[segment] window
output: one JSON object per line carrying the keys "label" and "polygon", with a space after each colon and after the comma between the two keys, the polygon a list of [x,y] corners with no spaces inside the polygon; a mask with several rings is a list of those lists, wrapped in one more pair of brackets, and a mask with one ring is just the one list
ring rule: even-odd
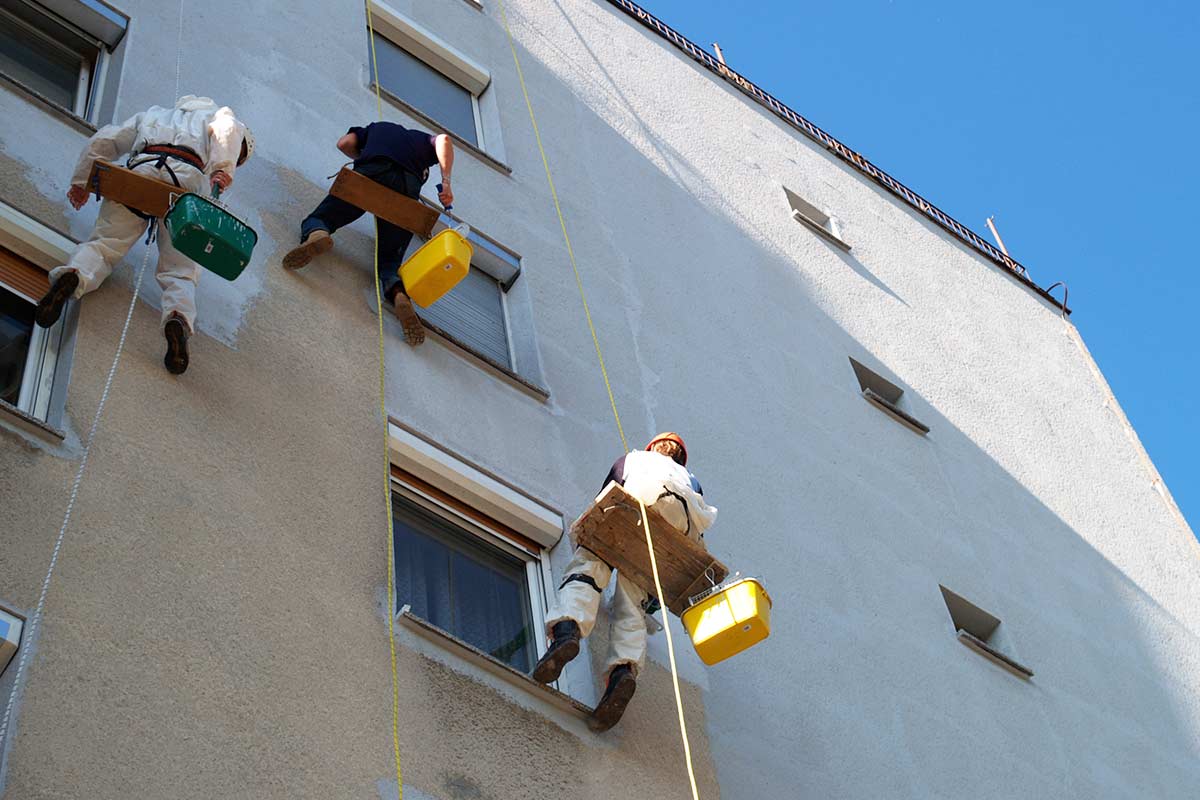
{"label": "window", "polygon": [[436,494],[416,488],[421,483],[398,484],[393,501],[397,609],[408,604],[412,613],[518,671],[529,672],[536,662],[542,638],[544,597],[540,553],[532,543],[523,544],[500,533],[500,526],[489,526],[481,515],[467,515],[438,500]]}
{"label": "window", "polygon": [[[515,373],[517,367],[510,341],[506,294],[520,274],[520,258],[472,230],[468,235],[473,248],[472,264],[467,277],[452,290],[431,306],[418,312],[423,320],[438,332],[503,370]],[[414,242],[414,247],[420,246],[421,242]]]}
{"label": "window", "polygon": [[487,71],[422,27],[382,3],[372,2],[372,22],[375,29],[374,46],[377,71],[372,70],[373,77],[381,89],[424,117],[427,121],[479,149],[484,149],[478,98],[491,82]]}
{"label": "window", "polygon": [[0,675],[3,675],[19,646],[24,621],[0,607]]}
{"label": "window", "polygon": [[111,50],[123,36],[127,20],[96,0],[0,0],[0,72],[54,104],[90,121],[96,117]]}
{"label": "window", "polygon": [[850,249],[849,245],[842,239],[840,222],[834,217],[805,200],[784,186],[785,195],[788,201],[793,219],[804,224],[845,249]]}
{"label": "window", "polygon": [[931,429],[900,407],[901,398],[904,393],[902,389],[868,368],[853,358],[848,358],[858,380],[863,397],[908,427],[922,434],[927,434]]}
{"label": "window", "polygon": [[49,415],[60,346],[63,340],[68,316],[67,311],[51,329],[44,329],[34,324],[34,311],[37,301],[49,288],[47,273],[4,248],[0,248],[0,400],[31,417],[45,422]]}
{"label": "window", "polygon": [[960,641],[965,645],[1018,675],[1025,678],[1033,677],[1033,672],[1000,651],[1000,646],[998,630],[1001,624],[1001,620],[957,594],[938,584]]}

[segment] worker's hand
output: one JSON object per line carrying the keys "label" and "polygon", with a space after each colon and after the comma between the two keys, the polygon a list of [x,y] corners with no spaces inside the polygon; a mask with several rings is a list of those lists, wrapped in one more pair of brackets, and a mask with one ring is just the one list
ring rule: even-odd
{"label": "worker's hand", "polygon": [[222,191],[227,190],[232,183],[232,179],[224,170],[218,170],[212,174],[210,179],[213,187],[220,187]]}
{"label": "worker's hand", "polygon": [[89,193],[86,187],[73,185],[68,189],[67,196],[69,201],[75,210],[80,210],[87,202],[89,197]]}
{"label": "worker's hand", "polygon": [[438,194],[439,201],[444,207],[448,207],[452,205],[454,200],[454,195],[451,188],[449,179],[443,177],[442,187]]}

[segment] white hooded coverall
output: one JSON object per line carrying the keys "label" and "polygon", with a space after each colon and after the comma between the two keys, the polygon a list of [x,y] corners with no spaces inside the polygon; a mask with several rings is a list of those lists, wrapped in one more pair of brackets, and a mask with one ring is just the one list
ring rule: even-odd
{"label": "white hooded coverall", "polygon": [[[86,188],[94,159],[114,161],[125,153],[137,154],[148,145],[170,145],[186,147],[198,154],[205,166],[203,173],[188,163],[173,158],[166,161],[184,190],[207,196],[209,192],[209,175],[222,170],[232,179],[246,128],[228,107],[219,107],[209,97],[181,96],[174,108],[153,107],[117,125],[105,126],[90,138],[72,177],[71,185]],[[92,236],[78,247],[65,266],[54,268],[49,274],[51,284],[67,271],[75,271],[79,277],[76,299],[99,287],[137,240],[146,233],[148,222],[117,202],[105,199],[101,204]],[[195,330],[195,289],[202,268],[176,251],[161,219],[156,234],[159,252],[155,276],[162,290],[162,325],[173,313],[183,319],[190,332]],[[134,171],[173,183],[170,173],[146,156],[147,163],[133,167]]]}
{"label": "white hooded coverall", "polygon": [[[627,492],[660,513],[669,524],[695,541],[702,541],[702,533],[715,521],[717,509],[706,504],[692,476],[686,469],[667,456],[651,451],[632,451],[623,458],[623,475],[614,476]],[[576,548],[547,621],[546,634],[551,637],[554,624],[571,619],[579,625],[581,637],[587,637],[594,627],[602,594],[615,571],[586,548]],[[647,631],[643,606],[651,597],[634,583],[618,573],[610,611],[610,634],[607,673],[620,664],[630,664],[635,676],[644,665],[647,646]]]}

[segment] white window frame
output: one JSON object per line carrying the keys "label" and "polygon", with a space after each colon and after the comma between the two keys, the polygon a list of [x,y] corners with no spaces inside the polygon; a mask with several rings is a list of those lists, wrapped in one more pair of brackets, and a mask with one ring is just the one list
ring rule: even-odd
{"label": "white window frame", "polygon": [[[392,95],[460,141],[482,152],[487,152],[488,144],[480,108],[480,96],[491,84],[490,72],[468,56],[455,48],[430,31],[385,3],[371,0],[372,23],[375,33],[387,39],[432,69],[464,89],[470,94],[477,144],[468,142],[423,110],[414,106],[401,96],[379,83],[380,88]],[[378,77],[371,66],[371,81],[376,84]]]}
{"label": "white window frame", "polygon": [[[535,634],[535,656],[539,659],[547,649],[546,637],[536,635],[545,629],[546,616],[548,611],[547,590],[551,577],[548,554],[545,548],[532,549],[517,542],[498,531],[466,515],[432,495],[393,476],[392,481],[392,491],[440,517],[467,535],[472,535],[482,543],[503,553],[519,559],[524,563],[526,583],[530,603],[531,621]],[[393,598],[395,614],[399,612],[398,600]]]}
{"label": "white window frame", "polygon": [[[112,56],[112,45],[59,14],[45,3],[33,0],[30,4],[59,23],[71,29],[77,35],[87,40],[98,50],[93,70],[85,59],[81,64],[74,107],[60,106],[47,98],[47,102],[70,112],[74,115],[91,123],[96,123]],[[8,15],[0,10],[0,20],[13,23],[56,48],[78,56],[76,51],[23,20]]]}
{"label": "white window frame", "polygon": [[[68,337],[67,323],[71,318],[71,306],[74,301],[69,301],[57,324],[46,330],[35,324],[17,406],[19,411],[48,425],[56,378],[60,371],[61,350]],[[75,245],[72,241],[4,203],[0,203],[0,246],[42,268],[48,269],[66,263]],[[33,298],[0,280],[4,289],[36,305],[40,298]],[[63,381],[59,391],[64,391],[67,382]]]}
{"label": "white window frame", "polygon": [[[416,478],[448,494],[485,517],[516,531],[538,545],[536,551],[484,526],[434,498],[393,477],[392,488],[409,497],[416,495],[437,507],[435,511],[462,528],[477,535],[486,542],[527,560],[526,572],[534,622],[538,631],[544,630],[553,580],[550,564],[550,552],[563,536],[563,518],[561,513],[542,504],[411,430],[389,421],[389,456],[393,465]],[[547,647],[544,636],[537,636],[537,652],[539,659]],[[393,606],[393,615],[398,614],[399,608]]]}
{"label": "white window frame", "polygon": [[[59,346],[62,340],[65,321],[65,314],[49,330],[34,324],[28,351],[18,401],[15,407],[20,411],[43,422],[47,420],[58,357]],[[40,298],[33,298],[0,279],[0,288],[27,301],[35,306]]]}

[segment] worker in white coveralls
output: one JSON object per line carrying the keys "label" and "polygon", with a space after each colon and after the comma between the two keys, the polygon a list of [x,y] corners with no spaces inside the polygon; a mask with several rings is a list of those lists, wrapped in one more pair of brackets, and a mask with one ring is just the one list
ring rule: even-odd
{"label": "worker in white coveralls", "polygon": [[[672,526],[698,543],[716,518],[717,509],[705,503],[699,481],[686,469],[687,452],[682,438],[673,432],[656,435],[643,451],[630,451],[614,463],[603,485],[613,481],[658,513]],[[579,654],[581,638],[589,635],[595,623],[601,597],[615,571],[594,553],[579,546],[565,570],[566,577],[559,588],[556,606],[552,608],[545,628],[551,644],[532,672],[533,677],[544,684],[556,681],[565,665]],[[647,637],[646,616],[656,610],[658,601],[619,572],[610,609],[611,624],[606,689],[593,714],[592,728],[606,731],[618,722],[635,691],[637,672],[644,666]]]}
{"label": "worker in white coveralls", "polygon": [[[180,98],[172,109],[155,106],[118,125],[105,126],[90,138],[75,168],[67,198],[77,211],[87,203],[89,192],[88,181],[94,159],[114,160],[126,152],[131,154],[126,164],[133,171],[170,182],[186,191],[207,195],[209,186],[227,189],[232,185],[235,168],[245,163],[255,148],[252,134],[230,108],[218,106],[211,98],[188,95]],[[59,318],[68,298],[79,298],[99,287],[153,221],[107,198],[101,204],[92,236],[79,246],[66,264],[50,271],[51,288],[36,306],[35,320],[41,327],[51,327]],[[168,348],[163,362],[170,373],[182,374],[188,367],[187,341],[195,326],[195,291],[202,267],[176,251],[161,219],[155,222],[159,254],[155,276],[162,289],[162,325]]]}

